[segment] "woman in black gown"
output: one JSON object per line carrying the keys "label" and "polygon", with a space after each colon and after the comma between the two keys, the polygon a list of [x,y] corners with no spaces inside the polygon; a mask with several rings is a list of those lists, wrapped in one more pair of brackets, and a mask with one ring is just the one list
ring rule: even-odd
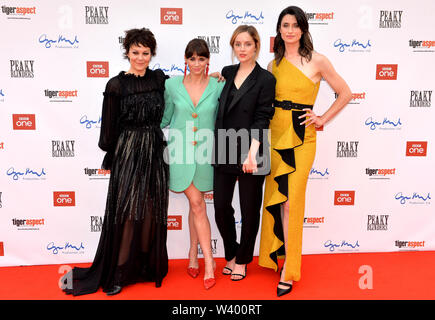
{"label": "woman in black gown", "polygon": [[98,147],[107,152],[103,162],[103,168],[111,170],[103,227],[99,243],[93,263],[90,268],[75,268],[64,277],[64,290],[67,294],[80,295],[96,292],[101,286],[108,295],[118,294],[122,287],[133,283],[145,281],[155,282],[156,287],[160,287],[168,271],[168,258],[166,245],[167,233],[168,187],[169,170],[164,158],[166,143],[160,125],[164,110],[164,85],[166,77],[161,70],[151,71],[148,67],[151,57],[155,55],[156,43],[154,36],[147,28],[127,30],[124,43],[125,55],[131,64],[128,72],[123,71],[108,81],[104,94],[101,129]]}

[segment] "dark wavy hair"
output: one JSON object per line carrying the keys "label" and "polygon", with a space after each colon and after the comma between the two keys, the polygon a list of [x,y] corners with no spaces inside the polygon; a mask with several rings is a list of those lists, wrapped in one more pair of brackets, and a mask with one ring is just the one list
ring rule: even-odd
{"label": "dark wavy hair", "polygon": [[139,29],[132,29],[125,31],[126,36],[123,42],[123,46],[125,51],[123,56],[128,59],[127,55],[131,46],[134,45],[141,45],[150,48],[151,54],[154,57],[156,53],[156,41],[153,33],[149,29],[145,28]]}
{"label": "dark wavy hair", "polygon": [[278,66],[284,56],[285,52],[285,46],[284,41],[281,36],[280,31],[281,23],[284,16],[288,14],[295,16],[297,22],[302,32],[302,35],[300,41],[300,46],[298,52],[302,57],[310,61],[312,57],[312,52],[314,48],[312,39],[311,35],[309,31],[309,26],[307,18],[303,10],[296,6],[289,6],[282,11],[279,16],[276,28],[277,35],[276,35],[273,48],[276,63]]}
{"label": "dark wavy hair", "polygon": [[195,53],[199,56],[207,58],[210,58],[210,52],[206,41],[202,39],[195,38],[190,41],[189,42],[186,47],[185,52],[185,57],[188,59],[194,55]]}

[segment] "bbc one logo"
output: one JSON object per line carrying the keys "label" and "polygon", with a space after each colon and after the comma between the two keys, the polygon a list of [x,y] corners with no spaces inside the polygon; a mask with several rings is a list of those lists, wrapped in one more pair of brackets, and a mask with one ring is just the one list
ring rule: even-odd
{"label": "bbc one logo", "polygon": [[180,215],[169,215],[167,219],[167,229],[170,230],[182,230],[182,216]]}
{"label": "bbc one logo", "polygon": [[105,61],[87,61],[87,77],[109,77],[109,62]]}
{"label": "bbc one logo", "polygon": [[75,206],[75,192],[73,191],[62,191],[58,192],[53,192],[53,202],[55,207],[71,206]]}
{"label": "bbc one logo", "polygon": [[14,114],[12,115],[13,125],[13,130],[36,130],[36,125],[35,114]]}
{"label": "bbc one logo", "polygon": [[161,17],[161,24],[182,24],[183,19],[182,18],[182,8],[162,8],[160,9]]}
{"label": "bbc one logo", "polygon": [[353,207],[355,200],[355,191],[335,191],[334,198],[334,205],[352,205]]}
{"label": "bbc one logo", "polygon": [[408,141],[406,144],[406,156],[420,156],[425,157],[427,154],[427,146],[428,142],[426,141]]}
{"label": "bbc one logo", "polygon": [[377,64],[376,69],[376,80],[397,80],[398,65],[396,64]]}

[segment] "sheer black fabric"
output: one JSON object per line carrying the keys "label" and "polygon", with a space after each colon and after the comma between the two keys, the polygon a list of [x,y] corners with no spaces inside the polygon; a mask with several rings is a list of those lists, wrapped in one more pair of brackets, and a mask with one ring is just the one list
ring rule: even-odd
{"label": "sheer black fabric", "polygon": [[123,286],[138,282],[146,281],[155,282],[156,287],[160,287],[168,269],[168,257],[166,248],[169,168],[164,159],[166,143],[160,124],[164,110],[164,84],[166,77],[161,70],[153,71],[148,69],[143,77],[122,73],[107,82],[104,94],[99,148],[107,152],[102,167],[111,170],[103,227],[99,243],[93,263],[90,268],[73,268],[72,273],[72,289],[67,287],[64,291],[69,294],[78,295],[96,292],[101,286],[106,293],[115,285]]}

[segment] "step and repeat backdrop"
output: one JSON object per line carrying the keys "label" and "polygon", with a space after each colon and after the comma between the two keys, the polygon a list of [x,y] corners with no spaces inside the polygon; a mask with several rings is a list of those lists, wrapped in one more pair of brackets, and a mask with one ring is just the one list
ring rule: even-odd
{"label": "step and repeat backdrop", "polygon": [[[233,63],[229,40],[234,29],[241,24],[255,25],[261,35],[261,51],[258,61],[264,68],[274,58],[271,52],[278,14],[289,5],[298,5],[306,12],[316,51],[326,55],[340,75],[347,81],[353,93],[352,101],[339,115],[318,132],[317,155],[308,181],[304,227],[303,254],[435,250],[434,165],[433,147],[434,139],[432,94],[435,86],[435,21],[431,15],[435,10],[435,1],[388,1],[362,0],[347,2],[336,0],[272,1],[191,1],[187,0],[147,1],[103,1],[99,0],[55,1],[4,0],[0,2],[1,49],[0,54],[0,266],[76,263],[92,262],[100,236],[110,172],[100,169],[104,153],[97,146],[101,121],[102,94],[108,79],[129,68],[121,46],[126,29],[146,27],[151,29],[157,40],[157,55],[151,60],[150,69],[162,69],[168,76],[183,75],[185,45],[193,38],[206,39],[211,52],[210,71],[219,71],[225,66]],[[167,249],[171,259],[187,258],[189,246],[188,203],[183,194],[170,193]],[[212,248],[216,257],[224,257],[222,241],[214,221],[213,192],[205,195],[212,232]],[[327,110],[337,96],[326,82],[322,81],[314,109],[319,114]],[[241,223],[237,188],[234,197],[237,230],[240,234]],[[255,255],[260,246],[258,234]]]}

